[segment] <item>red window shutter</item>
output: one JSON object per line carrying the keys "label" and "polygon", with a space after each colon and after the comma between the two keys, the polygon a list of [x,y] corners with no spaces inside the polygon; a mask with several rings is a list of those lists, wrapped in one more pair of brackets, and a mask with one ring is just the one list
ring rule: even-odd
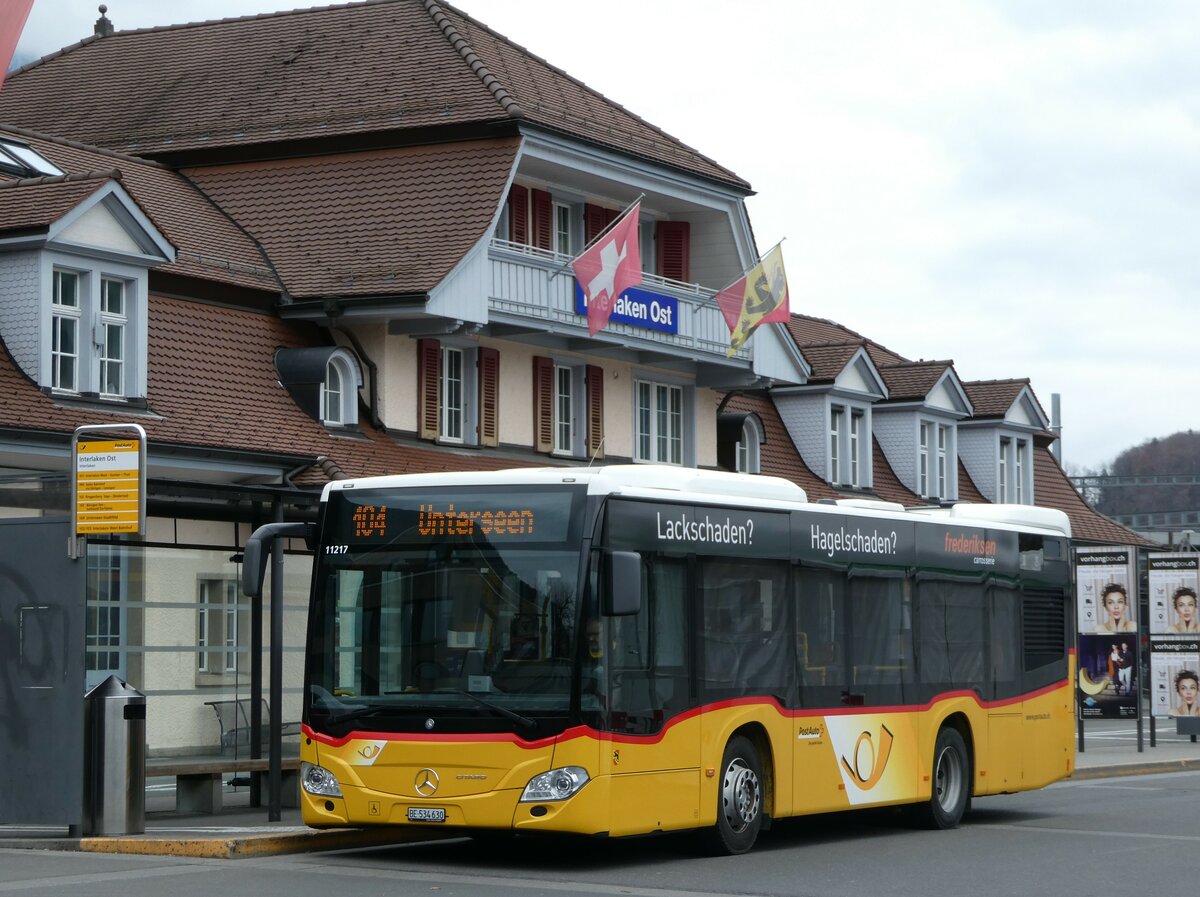
{"label": "red window shutter", "polygon": [[529,242],[536,247],[547,250],[552,249],[553,245],[552,229],[553,225],[553,205],[550,193],[535,188],[532,192],[533,231],[532,238]]}
{"label": "red window shutter", "polygon": [[499,362],[499,352],[496,348],[482,347],[478,349],[479,398],[479,445],[494,447],[499,446],[498,421]]}
{"label": "red window shutter", "polygon": [[602,207],[587,203],[584,207],[584,235],[585,243],[589,243],[599,235],[607,223],[606,210]]}
{"label": "red window shutter", "polygon": [[440,392],[440,341],[431,339],[419,339],[418,344],[418,436],[423,439],[436,440],[439,434]]}
{"label": "red window shutter", "polygon": [[690,223],[685,221],[658,221],[656,230],[657,264],[656,273],[665,278],[683,282],[690,282]]}
{"label": "red window shutter", "polygon": [[528,189],[520,185],[512,185],[509,196],[509,240],[514,243],[529,244],[529,214]]}
{"label": "red window shutter", "polygon": [[587,407],[587,453],[590,459],[598,460],[604,458],[604,370],[598,366],[588,365],[585,372],[585,383]]}
{"label": "red window shutter", "polygon": [[553,448],[554,364],[550,357],[533,356],[533,403],[535,452],[550,452]]}

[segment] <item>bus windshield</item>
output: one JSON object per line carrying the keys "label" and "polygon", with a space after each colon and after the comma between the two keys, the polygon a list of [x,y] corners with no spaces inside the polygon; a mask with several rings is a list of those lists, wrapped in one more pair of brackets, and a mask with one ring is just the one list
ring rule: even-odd
{"label": "bus windshield", "polygon": [[510,490],[463,493],[429,490],[333,492],[328,505],[310,619],[308,674],[309,717],[312,727],[333,734],[358,728],[407,730],[414,719],[440,709],[439,729],[490,730],[532,729],[540,718],[564,716],[569,708],[576,639],[580,496],[568,489],[520,495]]}

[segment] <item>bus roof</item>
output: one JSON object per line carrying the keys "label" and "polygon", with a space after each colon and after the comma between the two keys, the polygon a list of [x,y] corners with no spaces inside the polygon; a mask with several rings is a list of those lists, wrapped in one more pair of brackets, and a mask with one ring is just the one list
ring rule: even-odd
{"label": "bus roof", "polygon": [[326,501],[332,492],[356,489],[442,488],[449,487],[585,485],[590,495],[621,495],[667,501],[703,500],[726,504],[751,502],[765,508],[792,509],[802,505],[810,509],[860,516],[915,519],[1048,532],[1071,537],[1070,519],[1061,510],[1028,505],[959,503],[947,508],[907,509],[897,503],[865,499],[845,499],[834,502],[809,503],[804,489],[784,478],[654,464],[627,464],[580,468],[560,467],[516,468],[493,471],[453,472],[394,475],[336,481],[326,484],[321,500]]}

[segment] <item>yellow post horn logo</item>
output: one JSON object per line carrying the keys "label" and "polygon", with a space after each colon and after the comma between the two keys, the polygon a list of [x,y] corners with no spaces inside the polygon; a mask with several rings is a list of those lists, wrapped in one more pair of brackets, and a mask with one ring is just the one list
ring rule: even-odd
{"label": "yellow post horn logo", "polygon": [[[880,729],[878,754],[870,731],[863,731],[859,736],[854,747],[852,764],[844,756],[840,759],[842,766],[862,791],[871,790],[881,779],[887,764],[894,739],[894,735],[886,726],[881,724]],[[870,763],[863,763],[864,754],[869,751]]]}

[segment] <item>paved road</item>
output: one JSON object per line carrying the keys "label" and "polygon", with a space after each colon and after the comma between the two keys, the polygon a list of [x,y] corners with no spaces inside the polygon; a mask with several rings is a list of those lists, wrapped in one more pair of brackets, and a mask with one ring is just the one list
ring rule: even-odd
{"label": "paved road", "polygon": [[892,811],[780,822],[749,856],[719,859],[696,856],[687,837],[664,837],[621,842],[539,840],[496,847],[465,840],[231,861],[159,856],[141,857],[33,850],[0,850],[0,894],[105,897],[253,895],[257,897],[355,897],[361,895],[506,897],[574,894],[673,897],[685,895],[802,895],[806,897],[948,897],[952,895],[1130,894],[1195,895],[1200,853],[1200,771],[1064,782],[1039,792],[977,800],[966,825],[953,832],[912,830]]}

